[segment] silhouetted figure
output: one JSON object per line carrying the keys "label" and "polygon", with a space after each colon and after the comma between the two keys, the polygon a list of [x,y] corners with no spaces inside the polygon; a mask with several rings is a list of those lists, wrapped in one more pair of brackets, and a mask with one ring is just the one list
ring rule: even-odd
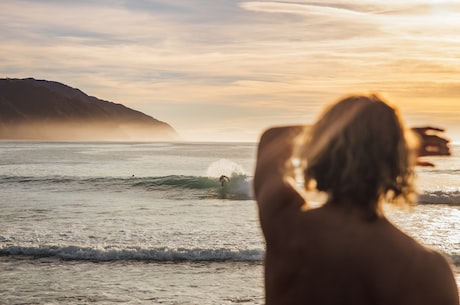
{"label": "silhouetted figure", "polygon": [[[271,128],[262,135],[259,145],[254,182],[255,196],[258,204],[260,221],[266,242],[265,275],[266,304],[364,305],[375,304],[408,305],[459,304],[458,290],[452,271],[446,259],[436,251],[425,247],[401,231],[385,218],[381,206],[383,199],[398,204],[411,203],[415,194],[413,167],[417,161],[417,155],[449,155],[447,141],[439,137],[431,143],[426,142],[427,131],[437,132],[433,127],[415,131],[420,135],[421,146],[417,147],[417,136],[404,128],[397,110],[375,96],[353,96],[344,99],[329,107],[308,132],[301,126]],[[312,208],[297,188],[296,169],[291,161],[293,157],[300,158],[306,188],[315,189],[328,193],[327,203],[318,208]]]}
{"label": "silhouetted figure", "polygon": [[231,180],[226,176],[225,175],[221,175],[219,179],[220,182],[222,187]]}

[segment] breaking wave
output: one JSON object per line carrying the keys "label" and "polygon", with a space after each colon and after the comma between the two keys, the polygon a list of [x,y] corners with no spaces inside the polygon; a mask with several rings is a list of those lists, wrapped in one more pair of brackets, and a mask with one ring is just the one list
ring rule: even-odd
{"label": "breaking wave", "polygon": [[[54,176],[37,177],[29,176],[0,176],[0,185],[9,183],[28,184],[41,184],[58,188],[67,186],[72,187],[84,187],[90,189],[113,189],[119,191],[125,189],[140,189],[148,191],[160,191],[171,192],[175,194],[174,198],[179,199],[178,194],[183,194],[184,199],[189,199],[190,197],[209,198],[220,198],[234,200],[250,200],[254,199],[252,187],[252,178],[242,173],[234,173],[230,177],[230,182],[222,186],[217,177],[174,175],[155,177],[80,177]],[[435,190],[422,192],[418,196],[418,203],[425,204],[437,204],[460,205],[460,190],[454,189],[452,190]]]}
{"label": "breaking wave", "polygon": [[119,191],[123,189],[142,189],[148,191],[156,191],[173,192],[177,195],[179,191],[184,192],[184,198],[196,197],[205,198],[218,198],[238,200],[248,200],[253,199],[252,184],[252,179],[244,174],[237,174],[235,173],[230,176],[230,181],[222,186],[218,178],[211,177],[195,176],[173,175],[157,177],[79,177],[54,176],[50,177],[4,176],[0,176],[0,185],[12,183],[23,184],[40,184],[46,187],[51,187],[62,188],[60,187],[80,188],[83,186],[88,189],[100,189],[109,190],[111,189]]}
{"label": "breaking wave", "polygon": [[[203,248],[170,248],[166,247],[152,248],[132,247],[128,248],[100,247],[94,248],[90,247],[70,246],[20,246],[6,245],[0,248],[0,256],[12,256],[34,258],[55,258],[64,260],[79,261],[105,262],[122,261],[183,262],[262,262],[266,252],[262,249],[251,249]],[[460,256],[456,254],[450,254],[450,259],[454,265],[460,266]]]}
{"label": "breaking wave", "polygon": [[441,204],[456,205],[460,205],[460,190],[435,190],[437,191],[426,192],[419,194],[418,199],[418,203],[425,204]]}
{"label": "breaking wave", "polygon": [[215,261],[258,262],[263,260],[264,256],[264,250],[260,249],[243,249],[245,250],[218,248],[220,249],[192,248],[143,248],[139,247],[131,248],[97,248],[73,246],[33,246],[29,247],[21,246],[5,246],[0,248],[0,255],[5,256],[20,256],[38,258],[48,257],[66,260],[103,262],[112,261],[148,261],[169,262],[192,261]]}

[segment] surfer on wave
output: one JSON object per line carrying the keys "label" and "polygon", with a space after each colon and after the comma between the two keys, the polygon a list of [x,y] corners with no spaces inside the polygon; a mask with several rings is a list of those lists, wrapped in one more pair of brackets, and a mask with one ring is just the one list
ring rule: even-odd
{"label": "surfer on wave", "polygon": [[231,180],[225,175],[221,175],[219,179],[220,182],[222,187],[225,187],[223,186]]}

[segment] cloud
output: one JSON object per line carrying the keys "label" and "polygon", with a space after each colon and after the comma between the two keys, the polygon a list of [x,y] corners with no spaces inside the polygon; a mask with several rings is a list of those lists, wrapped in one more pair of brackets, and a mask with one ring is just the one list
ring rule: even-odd
{"label": "cloud", "polygon": [[367,15],[402,15],[409,16],[430,14],[433,9],[447,11],[460,11],[460,4],[456,1],[448,0],[444,1],[430,0],[408,0],[404,1],[390,0],[385,1],[375,0],[364,0],[356,1],[340,0],[324,2],[299,0],[294,2],[292,1],[281,1],[262,0],[258,1],[249,1],[241,2],[240,6],[245,9],[263,12],[297,14],[310,16],[315,14],[339,17],[351,17]]}
{"label": "cloud", "polygon": [[356,18],[367,14],[368,13],[353,9],[353,6],[345,6],[337,4],[303,3],[282,2],[262,1],[251,1],[240,3],[240,6],[245,9],[254,11],[272,13],[283,13],[296,14],[308,16],[316,15],[325,16],[334,16],[334,18]]}
{"label": "cloud", "polygon": [[427,102],[418,110],[415,102],[437,96],[446,101],[459,91],[455,79],[460,71],[457,55],[460,20],[455,3],[423,0],[385,1],[370,0],[317,2],[298,0],[294,2],[283,1],[185,0],[95,1],[43,1],[5,0],[0,2],[0,57],[6,59],[0,65],[4,77],[33,77],[60,81],[103,99],[122,103],[170,123],[180,131],[190,134],[216,131],[232,122],[237,129],[246,130],[245,134],[254,134],[271,124],[297,123],[314,119],[322,106],[346,93],[377,91],[399,100],[401,105],[420,112],[430,109]]}

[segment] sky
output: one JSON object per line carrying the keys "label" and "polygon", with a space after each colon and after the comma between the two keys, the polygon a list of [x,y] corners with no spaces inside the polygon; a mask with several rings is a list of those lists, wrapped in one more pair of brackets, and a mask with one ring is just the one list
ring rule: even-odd
{"label": "sky", "polygon": [[45,79],[63,83],[104,100],[120,103],[171,124],[186,141],[256,141],[263,130],[272,125],[313,123],[325,106],[346,95],[375,93],[399,107],[407,124],[411,126],[433,125],[446,128],[448,138],[460,143],[460,101],[460,5],[459,1],[407,0],[303,1],[167,0],[0,0],[0,77]]}

